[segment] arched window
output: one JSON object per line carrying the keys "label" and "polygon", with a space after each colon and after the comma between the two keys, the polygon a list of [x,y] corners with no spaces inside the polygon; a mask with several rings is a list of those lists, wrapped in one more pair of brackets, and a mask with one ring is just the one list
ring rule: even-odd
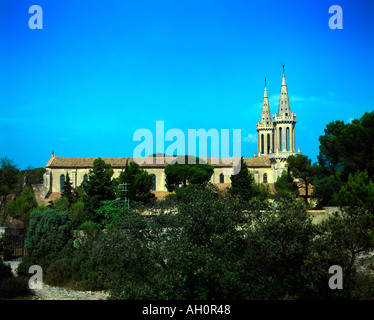
{"label": "arched window", "polygon": [[261,138],[261,152],[263,155],[264,151],[264,136],[262,133]]}
{"label": "arched window", "polygon": [[263,183],[267,183],[268,182],[267,179],[267,175],[265,172],[263,175]]}
{"label": "arched window", "polygon": [[267,134],[267,154],[270,154],[270,146],[271,148],[270,139],[270,134]]}
{"label": "arched window", "polygon": [[63,192],[64,190],[65,177],[66,176],[62,174],[60,177],[60,192]]}
{"label": "arched window", "polygon": [[283,141],[282,132],[282,128],[279,128],[279,150],[282,151],[283,147],[282,149]]}
{"label": "arched window", "polygon": [[224,183],[224,176],[222,172],[219,177],[219,179],[220,183]]}
{"label": "arched window", "polygon": [[87,184],[88,180],[88,176],[86,173],[83,178],[83,183],[84,185]]}
{"label": "arched window", "polygon": [[287,127],[286,132],[286,150],[289,151],[290,149],[290,132],[289,127]]}
{"label": "arched window", "polygon": [[152,176],[152,183],[153,183],[152,187],[152,191],[156,191],[156,176],[154,173]]}

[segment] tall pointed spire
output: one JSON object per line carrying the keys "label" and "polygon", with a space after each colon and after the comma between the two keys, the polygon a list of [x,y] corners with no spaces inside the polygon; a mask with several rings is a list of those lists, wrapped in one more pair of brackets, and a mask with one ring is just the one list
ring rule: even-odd
{"label": "tall pointed spire", "polygon": [[290,115],[291,111],[288,94],[286,81],[285,77],[284,66],[283,64],[283,73],[281,90],[279,102],[278,112],[278,116],[281,116],[286,115],[286,116]]}
{"label": "tall pointed spire", "polygon": [[265,79],[265,85],[263,102],[262,109],[261,120],[260,122],[264,124],[270,124],[272,120],[270,110],[268,97],[267,93],[266,82],[266,77]]}

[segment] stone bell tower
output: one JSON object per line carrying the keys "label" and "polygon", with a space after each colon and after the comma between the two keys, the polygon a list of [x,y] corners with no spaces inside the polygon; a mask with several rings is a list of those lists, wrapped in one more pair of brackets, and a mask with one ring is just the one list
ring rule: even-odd
{"label": "stone bell tower", "polygon": [[[258,135],[258,157],[268,157],[270,161],[272,170],[272,181],[276,181],[286,167],[288,155],[289,156],[296,153],[295,148],[295,136],[296,114],[292,113],[291,110],[287,87],[285,76],[284,67],[283,65],[283,73],[281,89],[278,108],[278,113],[271,115],[265,78],[265,87],[262,107],[261,120],[256,124],[256,128]],[[300,148],[297,152],[300,153]]]}
{"label": "stone bell tower", "polygon": [[274,135],[273,131],[274,131],[272,118],[271,116],[269,102],[267,92],[266,81],[265,77],[265,85],[263,102],[262,109],[261,120],[256,125],[256,129],[258,133],[258,155],[261,156],[272,154],[274,145],[273,141]]}

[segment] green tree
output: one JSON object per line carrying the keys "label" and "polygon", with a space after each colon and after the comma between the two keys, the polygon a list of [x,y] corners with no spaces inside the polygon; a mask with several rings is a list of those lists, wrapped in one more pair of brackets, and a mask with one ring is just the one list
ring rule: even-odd
{"label": "green tree", "polygon": [[26,227],[29,221],[31,211],[38,207],[33,191],[30,187],[26,187],[18,197],[12,200],[6,205],[5,209],[6,213],[10,215],[12,218],[22,220]]}
{"label": "green tree", "polygon": [[20,172],[23,178],[23,182],[25,188],[27,186],[31,187],[34,184],[38,184],[43,183],[43,176],[46,170],[45,168],[32,168],[30,167],[25,170],[23,170]]}
{"label": "green tree", "polygon": [[209,184],[207,186],[201,185],[191,185],[186,188],[181,188],[179,192],[180,199],[177,204],[178,212],[173,230],[167,235],[170,239],[165,248],[164,255],[167,259],[168,281],[173,291],[168,294],[173,299],[235,299],[242,298],[246,289],[246,285],[242,280],[241,260],[245,250],[244,230],[249,218],[243,214],[239,201],[229,196],[219,195],[217,188]]}
{"label": "green tree", "polygon": [[8,200],[8,196],[13,194],[14,195],[18,195],[21,191],[21,183],[19,170],[12,160],[6,157],[0,159],[0,205],[4,207]]}
{"label": "green tree", "polygon": [[350,252],[350,268],[352,268],[358,253],[363,252],[368,252],[374,248],[374,183],[369,177],[366,171],[349,174],[347,183],[341,187],[340,191],[336,194],[335,199],[340,206],[341,216],[345,224],[347,230],[345,236],[348,242],[347,246]]}
{"label": "green tree", "polygon": [[96,158],[94,162],[92,168],[89,173],[89,180],[83,186],[85,192],[83,196],[83,200],[85,209],[85,221],[91,220],[96,223],[101,224],[102,217],[97,215],[96,210],[100,208],[102,201],[115,199],[115,187],[111,179],[113,174],[113,170],[110,164],[106,164],[105,161],[100,158]]}
{"label": "green tree", "polygon": [[117,223],[120,218],[128,211],[126,206],[125,204],[121,204],[116,201],[112,200],[108,201],[103,201],[103,203],[101,207],[97,210],[97,213],[101,216],[103,216],[102,223],[102,227],[103,229],[107,229],[113,224]]}
{"label": "green tree", "polygon": [[[350,266],[349,234],[346,225],[341,217],[337,216],[333,216],[317,224],[313,225],[314,232],[310,244],[309,252],[305,255],[303,263],[301,267],[300,281],[303,285],[299,289],[299,298],[304,299],[349,299],[351,296],[353,281],[353,273],[349,272]],[[327,272],[332,265],[338,265],[342,268],[344,283],[343,290],[331,290],[327,284],[332,275]]]}
{"label": "green tree", "polygon": [[286,196],[286,195],[290,195],[295,198],[298,197],[299,193],[297,185],[292,177],[288,172],[288,171],[284,170],[281,175],[277,178],[277,180],[274,184],[275,190],[276,188],[276,193],[275,198],[278,200]]}
{"label": "green tree", "polygon": [[75,196],[73,190],[72,184],[68,173],[66,173],[66,178],[63,185],[63,192],[61,193],[61,197],[65,198],[68,200],[70,207],[75,201]]}
{"label": "green tree", "polygon": [[0,300],[7,299],[11,299],[19,297],[23,297],[31,294],[31,290],[29,289],[28,282],[29,280],[14,276],[9,265],[5,265],[0,255]]}
{"label": "green tree", "polygon": [[300,182],[304,184],[305,192],[305,203],[308,204],[309,190],[309,185],[311,185],[316,176],[319,172],[319,167],[315,164],[311,165],[311,159],[304,155],[298,154],[294,155],[290,155],[287,159],[287,165],[289,170],[293,177],[300,180]]}
{"label": "green tree", "polygon": [[71,206],[69,202],[68,198],[64,197],[61,197],[57,199],[53,202],[52,208],[60,212],[69,212],[70,206]]}
{"label": "green tree", "polygon": [[293,198],[288,198],[288,201],[283,201],[278,204],[277,211],[261,212],[254,212],[253,228],[249,228],[247,233],[248,245],[245,256],[245,262],[242,266],[246,271],[243,281],[248,284],[248,298],[253,299],[283,299],[287,297],[297,298],[300,291],[305,284],[301,281],[302,275],[301,271],[305,259],[308,255],[313,241],[313,228],[311,218],[306,212],[303,204],[298,202]]}
{"label": "green tree", "polygon": [[343,129],[345,125],[343,121],[335,121],[328,124],[324,130],[324,135],[319,137],[319,143],[320,141],[318,160],[320,165],[330,170],[336,180],[338,172],[340,172],[342,167],[342,161],[339,150],[342,148],[341,142],[342,142],[340,138],[342,134]]}
{"label": "green tree", "polygon": [[28,258],[24,260],[34,264],[40,264],[43,268],[48,266],[55,257],[60,253],[63,248],[67,246],[71,247],[73,243],[73,232],[72,223],[66,212],[61,212],[51,209],[43,211],[34,210],[30,215],[30,223],[25,241],[25,247],[27,251]]}
{"label": "green tree", "polygon": [[342,184],[340,180],[336,179],[332,176],[326,176],[319,179],[314,180],[313,184],[314,186],[313,191],[311,197],[317,200],[318,204],[317,203],[317,208],[321,209],[328,206],[335,206],[338,204],[334,200],[334,195],[339,191]]}
{"label": "green tree", "polygon": [[346,124],[342,121],[335,121],[328,124],[324,132],[324,135],[319,137],[320,145],[320,151],[318,159],[321,165],[330,168],[335,179],[340,178],[345,182],[348,178],[349,173],[353,174],[357,171],[367,171],[370,178],[373,178],[374,172],[374,111],[363,115],[360,119],[356,119],[351,122]]}
{"label": "green tree", "polygon": [[111,298],[120,299],[235,299],[241,297],[248,287],[241,280],[243,270],[239,264],[245,248],[245,241],[243,237],[243,227],[247,219],[242,213],[239,203],[231,197],[225,196],[218,196],[218,191],[213,185],[197,185],[191,184],[178,190],[180,198],[177,204],[177,216],[173,211],[173,207],[164,207],[161,203],[152,208],[146,210],[155,213],[150,220],[139,213],[145,208],[133,208],[110,228],[106,234],[108,241],[107,248],[117,248],[117,253],[109,249],[108,256],[116,255],[115,264],[110,267],[116,271],[110,278],[112,283]]}
{"label": "green tree", "polygon": [[243,202],[247,202],[256,195],[254,188],[255,180],[252,173],[248,170],[249,169],[242,156],[240,163],[240,171],[236,174],[231,176],[231,186],[228,193],[237,198]]}
{"label": "green tree", "polygon": [[125,171],[121,172],[118,179],[118,184],[127,184],[127,192],[125,196],[131,201],[134,201],[146,203],[155,197],[151,190],[153,183],[153,179],[152,174],[150,174],[145,170],[141,168],[137,163],[132,161],[129,165],[126,161]]}
{"label": "green tree", "polygon": [[173,162],[167,165],[164,170],[166,177],[166,186],[169,191],[174,191],[177,186],[181,185],[186,186],[189,184],[202,184],[209,181],[214,171],[214,167],[206,163],[201,159],[196,157],[190,156],[184,156],[178,158]]}
{"label": "green tree", "polygon": [[85,214],[84,207],[84,202],[82,201],[75,201],[70,207],[68,211],[69,218],[72,220],[73,224],[74,227],[77,228],[83,223],[84,223]]}

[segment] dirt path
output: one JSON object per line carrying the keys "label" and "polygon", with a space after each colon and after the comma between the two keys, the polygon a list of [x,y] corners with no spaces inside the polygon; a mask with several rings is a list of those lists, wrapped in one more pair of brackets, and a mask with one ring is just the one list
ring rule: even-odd
{"label": "dirt path", "polygon": [[70,289],[55,287],[50,286],[43,283],[43,289],[35,289],[31,290],[35,295],[29,298],[32,300],[106,300],[109,295],[107,292],[101,291],[96,292],[86,291],[78,291]]}

